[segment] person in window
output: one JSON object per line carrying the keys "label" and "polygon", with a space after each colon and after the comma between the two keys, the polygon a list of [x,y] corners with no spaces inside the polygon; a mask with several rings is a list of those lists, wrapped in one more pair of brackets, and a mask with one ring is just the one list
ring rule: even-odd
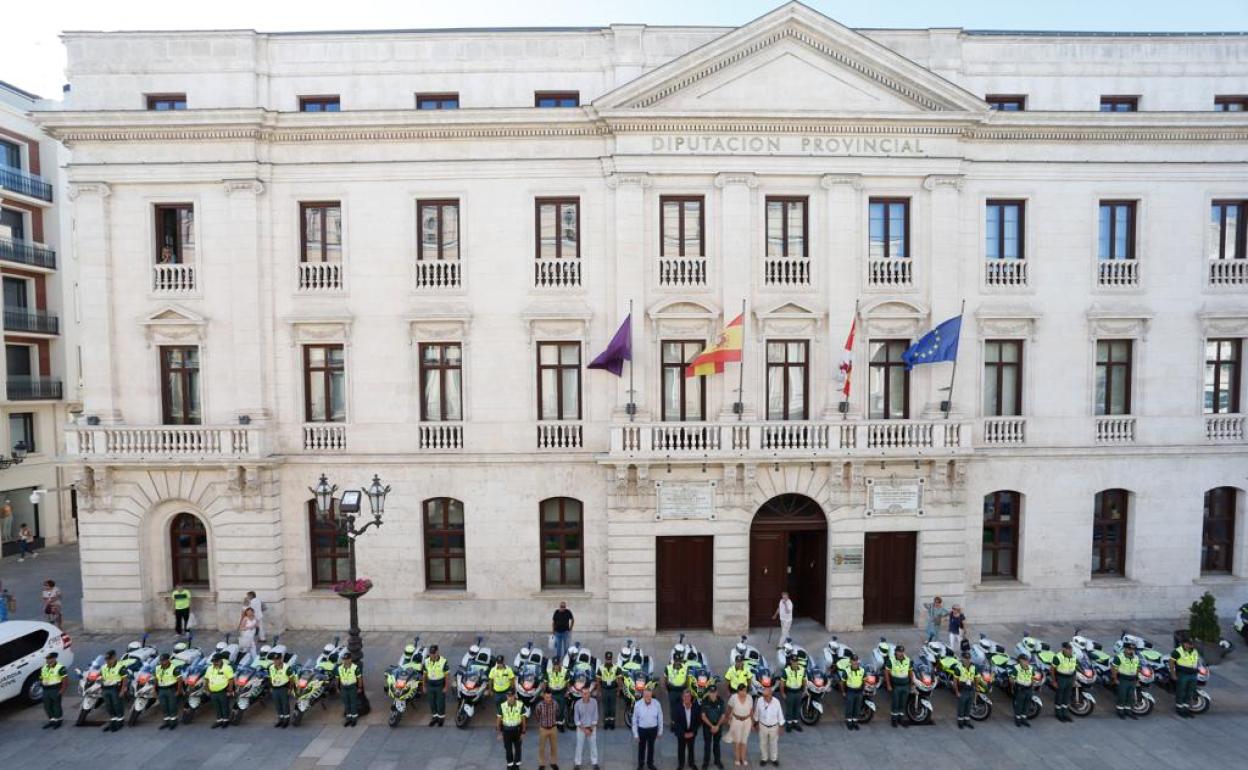
{"label": "person in window", "polygon": [[174,264],[176,261],[173,248],[167,244],[161,247],[158,259],[158,264]]}

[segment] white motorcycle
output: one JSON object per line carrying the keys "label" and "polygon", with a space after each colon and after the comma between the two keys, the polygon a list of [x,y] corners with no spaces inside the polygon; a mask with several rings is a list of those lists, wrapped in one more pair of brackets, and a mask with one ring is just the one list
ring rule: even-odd
{"label": "white motorcycle", "polygon": [[794,657],[805,672],[805,687],[798,716],[802,723],[808,726],[816,725],[820,720],[824,711],[822,697],[832,688],[832,679],[825,669],[819,669],[805,648],[793,642],[790,638],[786,638],[777,651],[777,659],[782,662],[779,668],[782,672],[790,657]]}
{"label": "white motorcycle", "polygon": [[[923,724],[931,721],[934,711],[930,696],[935,684],[933,672],[921,658],[910,657],[913,676],[906,707],[906,716],[913,724]],[[880,641],[873,651],[875,666],[881,672],[881,676],[889,676],[888,663],[895,653],[895,646],[882,637]]]}
{"label": "white motorcycle", "polygon": [[455,674],[457,705],[455,721],[457,728],[463,729],[467,727],[475,712],[477,705],[487,696],[488,671],[493,662],[493,655],[491,649],[482,645],[483,637],[477,637],[477,640],[462,657],[460,667]]}

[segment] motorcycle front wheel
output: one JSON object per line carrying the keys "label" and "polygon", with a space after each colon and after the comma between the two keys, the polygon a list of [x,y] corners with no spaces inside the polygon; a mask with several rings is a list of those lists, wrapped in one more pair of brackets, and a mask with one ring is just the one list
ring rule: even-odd
{"label": "motorcycle front wheel", "polygon": [[861,724],[866,724],[872,721],[875,714],[875,709],[867,706],[865,700],[860,712],[860,717],[858,721]]}
{"label": "motorcycle front wheel", "polygon": [[301,723],[304,715],[304,711],[296,707],[292,712],[291,717],[291,725],[298,727]]}
{"label": "motorcycle front wheel", "polygon": [[975,721],[984,721],[990,717],[992,710],[992,702],[979,698],[973,698],[970,708],[970,718]]}
{"label": "motorcycle front wheel", "polygon": [[1028,700],[1026,711],[1026,718],[1029,720],[1033,720],[1040,716],[1044,705],[1036,699],[1033,698]]}
{"label": "motorcycle front wheel", "polygon": [[235,706],[231,711],[229,721],[231,725],[239,725],[241,722],[243,711]]}
{"label": "motorcycle front wheel", "polygon": [[462,729],[467,728],[471,718],[467,713],[465,709],[461,707],[457,709],[455,720],[456,727]]}
{"label": "motorcycle front wheel", "polygon": [[913,724],[924,724],[930,721],[932,717],[932,712],[927,706],[923,705],[920,699],[912,698],[907,702],[906,709],[906,716]]}
{"label": "motorcycle front wheel", "polygon": [[627,729],[631,731],[633,722],[632,715],[632,710],[631,706],[628,708],[624,709],[624,722],[627,728]]}
{"label": "motorcycle front wheel", "polygon": [[75,722],[76,726],[84,726],[87,724],[89,711],[80,709],[79,713]]}
{"label": "motorcycle front wheel", "polygon": [[1132,713],[1138,716],[1147,716],[1153,710],[1154,702],[1150,699],[1144,697],[1142,693],[1137,692],[1135,698],[1132,708]]}
{"label": "motorcycle front wheel", "polygon": [[1209,710],[1211,702],[1207,695],[1197,694],[1191,701],[1189,711],[1193,714],[1202,714]]}
{"label": "motorcycle front wheel", "polygon": [[389,716],[388,723],[391,728],[397,727],[401,720],[402,714],[396,710],[392,709]]}
{"label": "motorcycle front wheel", "polygon": [[1080,690],[1071,701],[1069,708],[1070,713],[1076,716],[1081,717],[1087,716],[1092,713],[1095,707],[1095,703]]}
{"label": "motorcycle front wheel", "polygon": [[799,713],[799,717],[802,723],[807,726],[814,726],[820,721],[822,714],[819,710],[814,708],[812,701],[804,701]]}

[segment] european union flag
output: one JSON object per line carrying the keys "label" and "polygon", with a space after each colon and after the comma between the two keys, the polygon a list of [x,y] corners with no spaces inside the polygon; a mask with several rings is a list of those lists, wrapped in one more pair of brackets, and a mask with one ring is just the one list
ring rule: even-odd
{"label": "european union flag", "polygon": [[926,334],[901,355],[908,369],[918,365],[949,361],[956,361],[962,316],[958,315],[945,321]]}

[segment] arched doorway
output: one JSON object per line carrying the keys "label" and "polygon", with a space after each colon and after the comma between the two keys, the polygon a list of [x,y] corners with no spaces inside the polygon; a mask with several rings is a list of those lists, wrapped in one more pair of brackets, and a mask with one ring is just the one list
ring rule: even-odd
{"label": "arched doorway", "polygon": [[782,591],[788,591],[794,603],[794,617],[809,617],[821,623],[825,623],[827,522],[823,510],[814,500],[799,494],[782,494],[767,501],[757,510],[751,525],[750,548],[750,626],[769,625]]}

